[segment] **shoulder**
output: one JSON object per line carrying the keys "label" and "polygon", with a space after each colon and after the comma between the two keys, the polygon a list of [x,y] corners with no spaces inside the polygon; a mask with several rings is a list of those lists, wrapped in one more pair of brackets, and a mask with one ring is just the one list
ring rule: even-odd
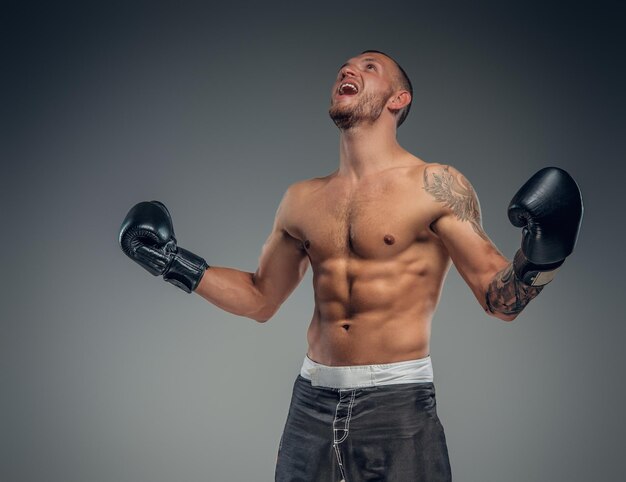
{"label": "shoulder", "polygon": [[284,217],[291,213],[297,212],[302,200],[304,200],[307,193],[310,192],[314,185],[317,178],[306,179],[293,182],[286,187],[282,195],[282,198],[278,207],[278,212]]}
{"label": "shoulder", "polygon": [[462,220],[465,219],[480,218],[480,206],[477,194],[473,186],[466,176],[451,164],[430,163],[424,167],[422,174],[422,187],[432,200],[438,204],[444,211],[455,215]]}
{"label": "shoulder", "polygon": [[301,197],[311,190],[316,183],[319,183],[319,178],[314,178],[310,179],[305,179],[296,181],[288,185],[284,192],[283,199],[287,199],[293,201],[300,197]]}
{"label": "shoulder", "polygon": [[294,238],[298,239],[299,227],[304,212],[305,214],[307,207],[307,193],[310,193],[312,189],[316,184],[314,179],[307,179],[294,182],[288,185],[284,191],[276,212],[275,227]]}
{"label": "shoulder", "polygon": [[451,164],[433,163],[428,163],[421,167],[421,174],[425,189],[426,186],[454,184],[466,185],[470,185],[469,181],[462,172]]}
{"label": "shoulder", "polygon": [[315,177],[296,181],[290,184],[285,191],[283,198],[286,202],[293,203],[306,198],[306,196],[312,193],[328,182],[326,177]]}
{"label": "shoulder", "polygon": [[476,193],[471,183],[463,173],[453,166],[449,164],[431,163],[423,167],[422,175],[423,189],[436,198],[443,196],[445,197],[454,196],[476,196]]}

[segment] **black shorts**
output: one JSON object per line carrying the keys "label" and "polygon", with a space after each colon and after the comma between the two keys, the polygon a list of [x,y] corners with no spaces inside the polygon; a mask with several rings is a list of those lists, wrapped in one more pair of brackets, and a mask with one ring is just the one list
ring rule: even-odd
{"label": "black shorts", "polygon": [[433,382],[387,384],[354,388],[331,388],[323,386],[313,386],[311,381],[298,374],[294,384],[289,411],[279,446],[275,476],[276,482],[348,482],[379,481],[398,482],[421,481],[428,482],[451,481],[451,472],[444,430],[436,411],[435,388]]}

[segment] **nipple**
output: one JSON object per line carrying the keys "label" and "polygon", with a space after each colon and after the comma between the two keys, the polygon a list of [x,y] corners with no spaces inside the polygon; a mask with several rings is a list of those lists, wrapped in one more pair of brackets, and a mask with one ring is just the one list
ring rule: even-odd
{"label": "nipple", "polygon": [[394,244],[395,240],[395,239],[392,235],[388,234],[384,236],[384,241],[387,245],[391,245]]}

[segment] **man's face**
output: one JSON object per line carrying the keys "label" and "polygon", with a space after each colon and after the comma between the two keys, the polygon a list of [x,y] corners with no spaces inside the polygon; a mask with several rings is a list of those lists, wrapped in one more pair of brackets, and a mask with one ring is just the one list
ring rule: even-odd
{"label": "man's face", "polygon": [[328,113],[339,129],[345,130],[363,123],[371,124],[379,118],[385,108],[388,100],[395,91],[394,79],[395,73],[395,66],[391,60],[385,56],[377,53],[367,52],[349,60],[340,68],[331,93],[331,103]]}

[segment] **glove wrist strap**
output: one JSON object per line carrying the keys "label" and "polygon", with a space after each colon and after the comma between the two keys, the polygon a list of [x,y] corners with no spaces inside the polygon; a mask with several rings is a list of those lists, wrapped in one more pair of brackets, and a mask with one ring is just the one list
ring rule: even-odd
{"label": "glove wrist strap", "polygon": [[178,247],[167,269],[163,274],[163,279],[189,293],[193,292],[197,287],[204,274],[205,270],[210,267],[203,258],[183,248]]}
{"label": "glove wrist strap", "polygon": [[514,272],[518,280],[527,285],[532,286],[543,286],[552,281],[558,269],[563,263],[565,259],[549,264],[541,265],[532,263],[531,261],[527,259],[521,249],[518,249],[514,257],[513,266]]}

